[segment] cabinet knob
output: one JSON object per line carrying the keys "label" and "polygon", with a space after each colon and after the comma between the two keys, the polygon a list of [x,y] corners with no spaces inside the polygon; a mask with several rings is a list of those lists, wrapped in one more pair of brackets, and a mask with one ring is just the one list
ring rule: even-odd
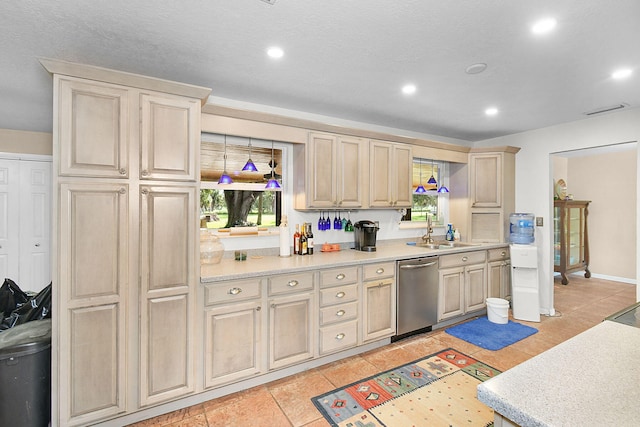
{"label": "cabinet knob", "polygon": [[338,280],[342,280],[346,277],[345,274],[341,273],[337,275],[336,278]]}
{"label": "cabinet knob", "polygon": [[347,313],[343,310],[339,310],[336,314],[337,317],[341,317],[345,315]]}
{"label": "cabinet knob", "polygon": [[40,243],[36,243],[35,246],[36,247],[40,247]]}
{"label": "cabinet knob", "polygon": [[464,262],[468,261],[468,257],[466,256],[465,256],[461,258],[462,262]]}
{"label": "cabinet knob", "polygon": [[120,168],[118,172],[119,172],[120,175],[126,175],[127,172],[125,168]]}
{"label": "cabinet knob", "polygon": [[261,311],[261,306],[257,306],[259,307],[256,307],[256,311]]}
{"label": "cabinet knob", "polygon": [[227,292],[231,295],[237,295],[241,293],[243,289],[236,287],[229,289],[229,292]]}
{"label": "cabinet knob", "polygon": [[501,256],[504,256],[502,257],[506,256],[506,251],[502,251],[501,254]]}
{"label": "cabinet knob", "polygon": [[145,196],[149,194],[149,190],[147,188],[143,188],[141,191],[142,194],[145,195]]}
{"label": "cabinet knob", "polygon": [[337,298],[341,298],[345,297],[346,293],[345,295],[345,292],[341,291],[340,293],[339,291],[336,295]]}
{"label": "cabinet knob", "polygon": [[376,271],[377,274],[381,274],[384,273],[385,269],[384,271],[384,268],[378,268]]}
{"label": "cabinet knob", "polygon": [[144,177],[149,176],[149,174],[148,170],[145,169],[141,171],[141,175]]}
{"label": "cabinet knob", "polygon": [[126,189],[124,187],[122,188],[121,188],[118,190],[119,194],[124,195],[126,193]]}
{"label": "cabinet knob", "polygon": [[298,285],[300,283],[296,280],[292,280],[288,282],[288,286],[290,287],[294,287]]}
{"label": "cabinet knob", "polygon": [[345,338],[345,334],[344,333],[340,333],[336,335],[335,339],[337,340],[341,340]]}

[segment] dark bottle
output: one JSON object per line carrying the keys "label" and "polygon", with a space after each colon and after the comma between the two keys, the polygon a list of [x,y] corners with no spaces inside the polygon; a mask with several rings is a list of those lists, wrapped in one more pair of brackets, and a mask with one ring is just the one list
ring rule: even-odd
{"label": "dark bottle", "polygon": [[300,235],[300,255],[307,255],[308,253],[308,240],[307,238],[305,228],[306,230],[306,223],[303,223],[302,228]]}
{"label": "dark bottle", "polygon": [[307,251],[309,255],[312,255],[314,250],[314,238],[312,230],[312,224],[310,223],[308,224],[307,225],[306,235],[307,243]]}

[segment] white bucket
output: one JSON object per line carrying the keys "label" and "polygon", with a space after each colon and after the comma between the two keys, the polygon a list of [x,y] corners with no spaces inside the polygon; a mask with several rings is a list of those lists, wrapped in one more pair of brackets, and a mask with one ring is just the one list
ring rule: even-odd
{"label": "white bucket", "polygon": [[509,303],[507,300],[499,298],[486,298],[488,320],[493,323],[502,324],[508,323],[508,315]]}

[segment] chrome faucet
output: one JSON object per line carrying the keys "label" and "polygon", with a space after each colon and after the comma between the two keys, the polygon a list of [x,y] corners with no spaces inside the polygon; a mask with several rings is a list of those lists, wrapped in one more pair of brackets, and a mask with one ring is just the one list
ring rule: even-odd
{"label": "chrome faucet", "polygon": [[433,243],[433,238],[431,237],[431,233],[433,232],[431,216],[428,216],[427,221],[427,233],[421,237],[424,243]]}

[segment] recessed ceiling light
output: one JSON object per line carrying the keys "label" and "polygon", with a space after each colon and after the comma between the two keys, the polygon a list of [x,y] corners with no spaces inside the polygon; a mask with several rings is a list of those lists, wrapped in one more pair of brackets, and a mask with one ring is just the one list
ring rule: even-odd
{"label": "recessed ceiling light", "polygon": [[415,93],[417,89],[415,85],[411,84],[407,84],[402,87],[402,92],[406,95],[410,95]]}
{"label": "recessed ceiling light", "polygon": [[477,63],[471,65],[466,68],[465,72],[468,74],[477,74],[481,73],[486,70],[488,64],[484,63]]}
{"label": "recessed ceiling light", "polygon": [[619,69],[612,73],[611,77],[615,79],[623,79],[628,77],[632,75],[632,70],[630,69]]}
{"label": "recessed ceiling light", "polygon": [[268,53],[269,57],[277,59],[283,57],[284,53],[284,51],[279,47],[272,47],[267,50],[267,55]]}
{"label": "recessed ceiling light", "polygon": [[485,114],[488,116],[494,116],[498,114],[498,109],[494,107],[490,107],[485,110]]}
{"label": "recessed ceiling light", "polygon": [[544,34],[549,32],[555,28],[557,23],[556,19],[552,18],[547,18],[538,21],[533,25],[531,31],[535,34]]}

